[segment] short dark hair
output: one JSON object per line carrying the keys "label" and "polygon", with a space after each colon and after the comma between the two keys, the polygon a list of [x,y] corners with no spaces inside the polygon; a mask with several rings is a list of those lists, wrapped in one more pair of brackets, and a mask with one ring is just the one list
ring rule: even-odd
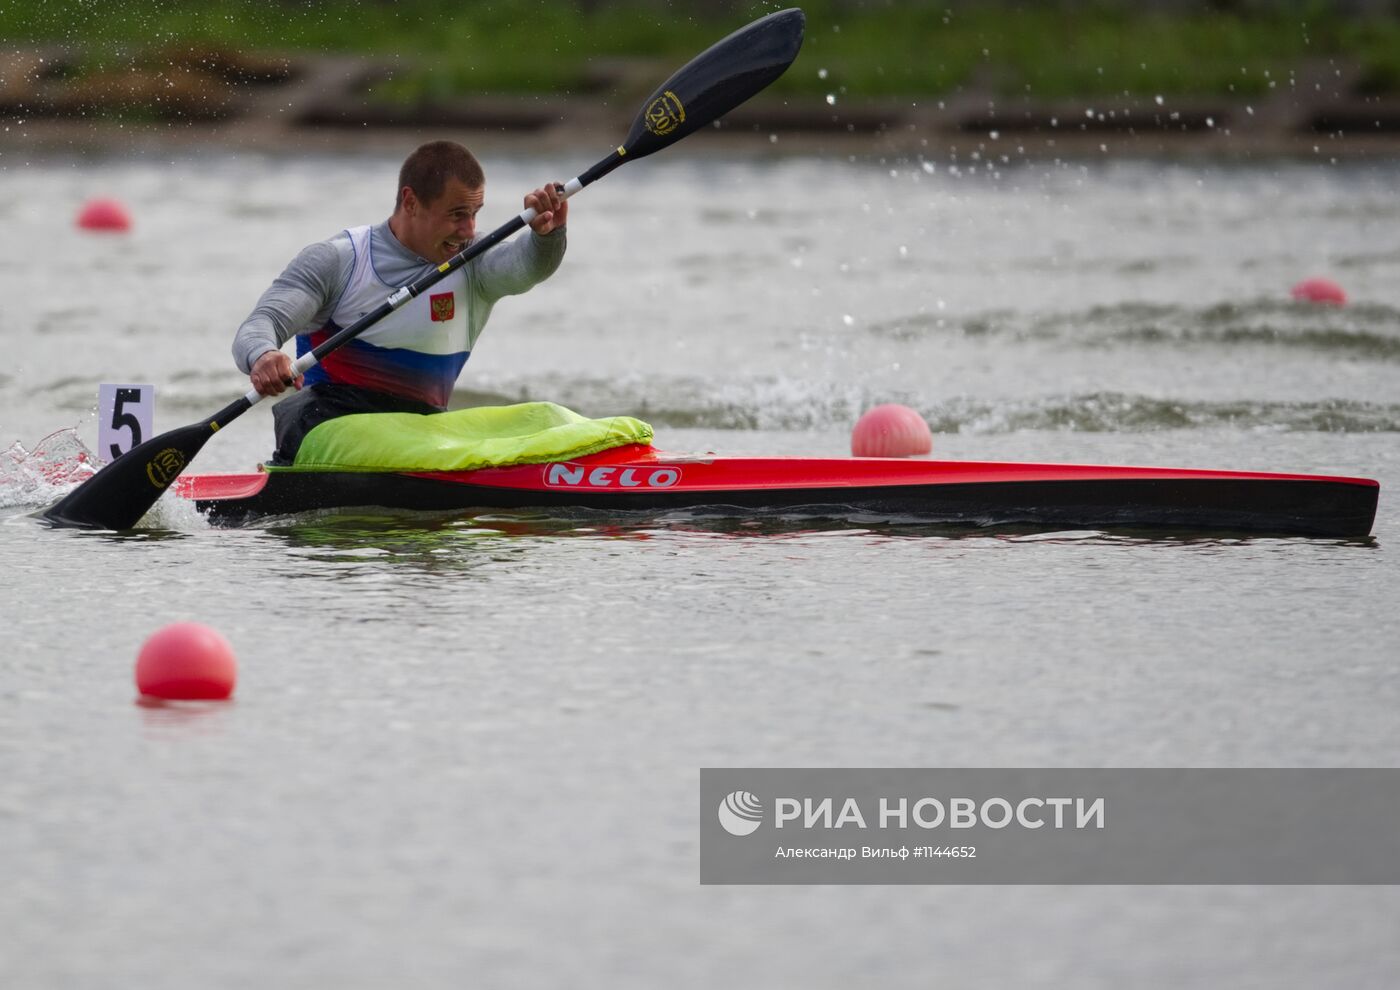
{"label": "short dark hair", "polygon": [[410,154],[401,167],[395,203],[396,211],[402,204],[403,188],[408,187],[425,204],[434,202],[443,192],[450,178],[457,179],[473,190],[484,186],[484,172],[478,161],[464,146],[452,141],[441,140],[423,144]]}

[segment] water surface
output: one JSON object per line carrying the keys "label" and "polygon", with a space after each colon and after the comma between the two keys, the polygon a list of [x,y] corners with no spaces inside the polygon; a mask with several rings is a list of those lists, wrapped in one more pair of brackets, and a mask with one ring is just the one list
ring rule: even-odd
{"label": "water surface", "polygon": [[[387,213],[396,161],[381,157],[283,158],[216,153],[194,158],[11,163],[0,196],[0,323],[11,354],[0,376],[0,456],[0,564],[5,572],[0,669],[0,957],[15,986],[506,986],[898,985],[1389,985],[1398,899],[1390,888],[701,888],[696,881],[699,766],[1394,766],[1400,752],[1395,488],[1400,484],[1400,214],[1394,167],[1044,166],[664,156],[611,177],[575,199],[566,266],[545,287],[500,304],[461,381],[460,403],[549,398],[591,415],[642,415],[667,450],[842,455],[853,418],[874,401],[905,401],[931,420],[938,456],[1327,472],[1379,478],[1384,493],[1372,540],[1347,541],[1132,532],[955,531],[874,521],[318,513],[223,531],[168,503],[130,535],[49,530],[28,515],[62,489],[22,469],[39,438],[67,427],[93,447],[98,381],[154,381],[161,430],[205,416],[247,388],[227,357],[231,334],[263,287],[303,243]],[[232,640],[242,664],[236,700],[224,705],[136,705],[130,667],[144,637],[183,618],[210,623]],[[582,163],[519,157],[488,160],[487,228],[515,212],[519,193]],[[266,404],[209,442],[198,470],[246,470],[270,449]],[[84,197],[123,197],[138,221],[127,238],[83,236],[66,224]],[[1354,298],[1344,310],[1292,304],[1288,286],[1315,273],[1338,278]]]}

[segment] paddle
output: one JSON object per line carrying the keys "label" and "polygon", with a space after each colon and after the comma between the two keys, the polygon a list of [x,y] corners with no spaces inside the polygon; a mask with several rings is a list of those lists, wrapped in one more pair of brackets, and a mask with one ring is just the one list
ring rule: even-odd
{"label": "paddle", "polygon": [[[738,106],[778,78],[795,59],[803,37],[805,18],[800,9],[793,8],[762,17],[717,43],[674,73],[645,103],[621,146],[562,187],[566,198],[627,163],[668,147]],[[204,421],[165,433],[138,445],[108,465],[42,514],[53,525],[122,530],[132,528],[188,465],[210,437],[264,397],[252,390]],[[474,242],[426,276],[396,290],[380,306],[293,362],[293,375],[301,375],[320,360],[460,267],[526,226],[536,213],[528,208],[501,227]]]}

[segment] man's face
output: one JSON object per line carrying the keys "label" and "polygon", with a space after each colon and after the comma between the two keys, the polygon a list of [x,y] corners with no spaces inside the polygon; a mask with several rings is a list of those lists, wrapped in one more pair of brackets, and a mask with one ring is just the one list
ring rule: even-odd
{"label": "man's face", "polygon": [[441,194],[433,203],[423,203],[408,187],[403,190],[402,210],[404,219],[401,241],[407,248],[433,263],[443,263],[466,246],[474,236],[476,215],[484,203],[484,187],[472,188],[452,177]]}

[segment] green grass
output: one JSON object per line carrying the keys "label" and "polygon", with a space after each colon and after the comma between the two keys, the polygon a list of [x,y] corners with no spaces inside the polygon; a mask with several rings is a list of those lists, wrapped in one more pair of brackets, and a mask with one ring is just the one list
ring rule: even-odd
{"label": "green grass", "polygon": [[[775,88],[791,95],[833,95],[839,100],[942,95],[972,81],[989,82],[1001,92],[1053,98],[1107,94],[1256,94],[1286,82],[1289,71],[1306,61],[1341,56],[1359,64],[1368,91],[1400,90],[1400,25],[1393,19],[1352,20],[1337,13],[1326,2],[1220,3],[1189,13],[1136,13],[1131,3],[1012,2],[963,4],[916,0],[807,0],[808,38],[798,62]],[[547,2],[543,0],[403,0],[397,4],[367,0],[214,0],[127,0],[119,6],[87,0],[0,0],[0,36],[8,49],[55,42],[81,51],[86,69],[108,68],[202,48],[249,53],[354,53],[401,57],[402,70],[379,93],[384,97],[409,102],[473,92],[536,93],[579,92],[596,85],[598,59],[621,57],[654,59],[662,73],[753,16],[781,7],[781,3],[619,0],[609,3]]]}

